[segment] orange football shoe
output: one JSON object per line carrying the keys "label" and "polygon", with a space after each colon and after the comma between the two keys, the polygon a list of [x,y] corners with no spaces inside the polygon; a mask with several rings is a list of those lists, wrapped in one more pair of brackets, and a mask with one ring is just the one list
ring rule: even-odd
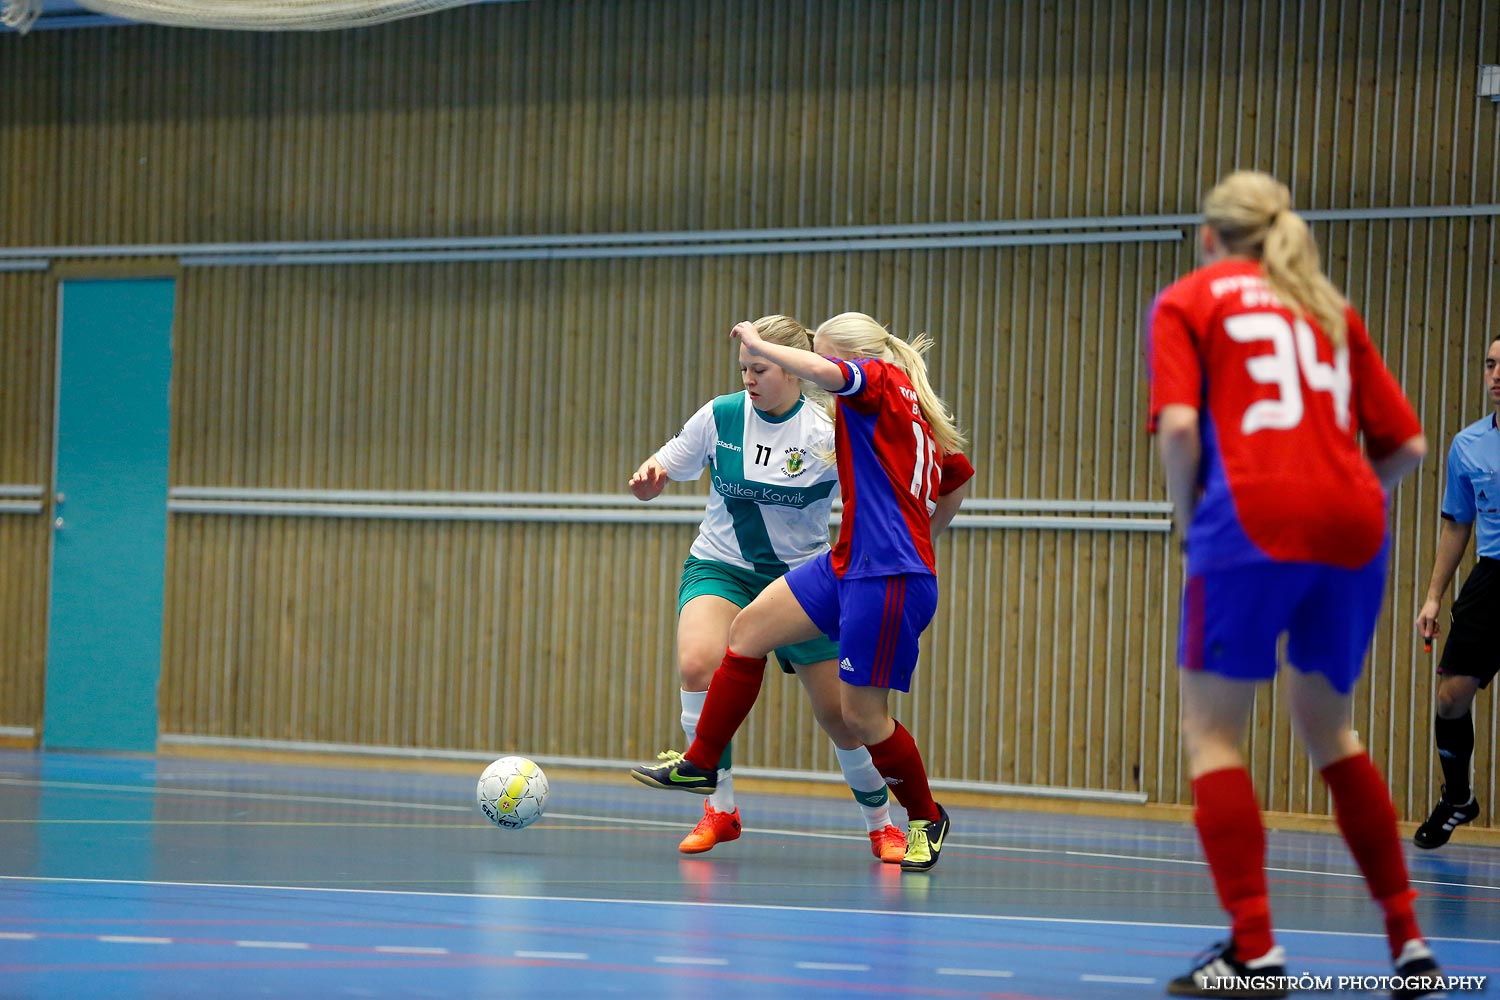
{"label": "orange football shoe", "polygon": [[[713,809],[710,803],[705,801],[704,806],[704,816],[678,846],[681,853],[694,854],[706,852],[718,844],[738,839],[742,831],[740,817],[737,808],[732,812],[724,812]],[[904,837],[902,841],[904,852]]]}
{"label": "orange football shoe", "polygon": [[892,825],[887,825],[882,830],[872,831],[868,834],[871,844],[872,854],[884,863],[897,865],[903,861],[907,847],[906,838],[900,829]]}

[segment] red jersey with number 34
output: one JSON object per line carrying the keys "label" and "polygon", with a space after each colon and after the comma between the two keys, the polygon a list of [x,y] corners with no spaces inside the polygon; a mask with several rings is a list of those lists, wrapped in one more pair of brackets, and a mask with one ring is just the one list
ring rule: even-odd
{"label": "red jersey with number 34", "polygon": [[1358,439],[1362,434],[1370,456],[1379,459],[1422,431],[1417,416],[1379,356],[1358,313],[1346,308],[1347,343],[1337,351],[1315,322],[1289,309],[1267,288],[1259,262],[1233,259],[1200,268],[1167,288],[1156,300],[1148,323],[1148,359],[1151,379],[1150,430],[1164,406],[1181,403],[1199,410],[1202,457],[1200,468],[1202,497],[1187,533],[1188,574],[1257,562],[1308,562],[1348,568],[1362,567],[1378,554],[1386,535],[1385,496]]}

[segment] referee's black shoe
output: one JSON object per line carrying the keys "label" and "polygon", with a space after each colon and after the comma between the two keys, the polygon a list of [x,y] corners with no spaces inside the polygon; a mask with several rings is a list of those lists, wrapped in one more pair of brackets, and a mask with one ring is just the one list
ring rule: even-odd
{"label": "referee's black shoe", "polygon": [[1441,847],[1447,843],[1458,826],[1471,822],[1480,815],[1480,808],[1476,798],[1472,793],[1467,804],[1456,805],[1448,801],[1445,785],[1443,792],[1429,817],[1415,832],[1413,842],[1419,848],[1430,850]]}

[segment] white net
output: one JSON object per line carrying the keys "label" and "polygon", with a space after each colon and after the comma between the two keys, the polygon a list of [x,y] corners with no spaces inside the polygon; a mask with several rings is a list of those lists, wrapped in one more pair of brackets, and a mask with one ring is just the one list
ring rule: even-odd
{"label": "white net", "polygon": [[[80,5],[98,13],[131,20],[171,26],[268,31],[281,30],[326,30],[356,27],[421,15],[474,3],[478,0],[76,0]],[[36,0],[18,0],[23,3]]]}
{"label": "white net", "polygon": [[0,23],[24,33],[29,29],[39,16],[42,9],[41,0],[4,0],[0,6]]}

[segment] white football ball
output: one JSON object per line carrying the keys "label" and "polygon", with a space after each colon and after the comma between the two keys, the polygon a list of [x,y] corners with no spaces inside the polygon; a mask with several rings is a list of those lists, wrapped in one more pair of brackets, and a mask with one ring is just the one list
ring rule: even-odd
{"label": "white football ball", "polygon": [[521,829],[530,825],[542,815],[549,793],[549,782],[543,771],[535,762],[521,756],[505,756],[486,766],[478,781],[476,795],[478,807],[490,821],[506,829]]}

